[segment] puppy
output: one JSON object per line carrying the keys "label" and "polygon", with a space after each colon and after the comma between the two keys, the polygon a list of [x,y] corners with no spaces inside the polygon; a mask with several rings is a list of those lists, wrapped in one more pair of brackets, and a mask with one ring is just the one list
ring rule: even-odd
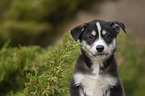
{"label": "puppy", "polygon": [[70,31],[71,36],[72,36],[75,41],[80,40],[80,42],[84,44],[81,49],[81,53],[76,62],[76,63],[73,75],[70,81],[70,92],[71,96],[125,96],[125,94],[123,86],[119,77],[116,61],[114,57],[114,53],[117,47],[117,42],[116,40],[117,36],[121,29],[125,32],[125,27],[123,23],[116,21],[107,21],[96,19],[94,20],[76,27]]}

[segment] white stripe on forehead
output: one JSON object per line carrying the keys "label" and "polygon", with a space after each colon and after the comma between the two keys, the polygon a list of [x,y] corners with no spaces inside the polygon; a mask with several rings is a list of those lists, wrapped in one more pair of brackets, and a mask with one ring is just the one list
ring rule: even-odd
{"label": "white stripe on forehead", "polygon": [[99,38],[101,37],[101,26],[99,22],[96,22],[96,25],[98,30]]}
{"label": "white stripe on forehead", "polygon": [[99,22],[97,22],[96,24],[99,34],[101,31],[101,26]]}

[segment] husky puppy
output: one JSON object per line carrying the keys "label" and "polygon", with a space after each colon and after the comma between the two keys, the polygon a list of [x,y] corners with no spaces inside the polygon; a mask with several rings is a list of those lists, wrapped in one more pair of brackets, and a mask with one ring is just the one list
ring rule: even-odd
{"label": "husky puppy", "polygon": [[76,62],[76,63],[73,75],[70,81],[70,92],[71,96],[125,96],[124,90],[123,86],[119,77],[116,61],[114,57],[114,53],[117,47],[117,42],[116,40],[117,36],[121,29],[125,32],[125,27],[123,23],[116,21],[107,21],[96,19],[94,20],[89,22],[78,26],[74,28],[70,31],[70,33],[74,40],[77,41],[78,39],[83,43],[86,48],[82,47],[81,49],[81,53]]}

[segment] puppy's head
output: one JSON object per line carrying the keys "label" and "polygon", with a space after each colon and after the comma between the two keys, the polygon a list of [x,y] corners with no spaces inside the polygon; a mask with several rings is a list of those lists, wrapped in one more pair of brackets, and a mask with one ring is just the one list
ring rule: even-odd
{"label": "puppy's head", "polygon": [[[109,21],[97,20],[93,20],[93,21],[83,24],[72,29],[70,32],[74,40],[77,41],[79,38],[80,42],[85,43],[83,44],[87,47],[86,48],[82,47],[82,51],[85,52],[86,55],[90,56],[94,55],[93,56],[98,58],[101,59],[105,59],[112,55],[112,53],[113,55],[116,49],[116,46],[117,42],[116,41],[117,35],[120,31],[122,29],[125,33],[125,27],[123,23],[116,21]],[[91,53],[87,51],[88,48],[90,52],[91,50]]]}

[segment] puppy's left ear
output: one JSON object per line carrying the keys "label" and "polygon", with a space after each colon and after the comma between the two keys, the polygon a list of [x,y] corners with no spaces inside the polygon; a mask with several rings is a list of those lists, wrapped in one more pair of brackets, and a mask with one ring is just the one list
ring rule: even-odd
{"label": "puppy's left ear", "polygon": [[113,21],[109,22],[113,29],[118,33],[119,33],[121,29],[126,33],[125,26],[122,22],[116,21]]}

